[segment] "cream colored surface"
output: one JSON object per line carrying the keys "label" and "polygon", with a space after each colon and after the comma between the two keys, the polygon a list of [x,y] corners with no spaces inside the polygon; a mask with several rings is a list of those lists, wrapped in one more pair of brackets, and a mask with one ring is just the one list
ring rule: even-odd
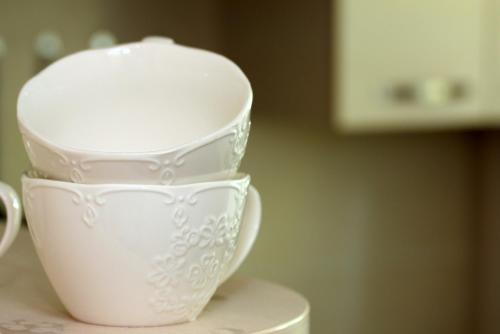
{"label": "cream colored surface", "polygon": [[[56,297],[47,280],[33,249],[28,231],[23,229],[15,246],[1,262],[0,271],[0,333],[5,334],[41,333],[66,334],[78,334],[147,333],[192,334],[206,333],[215,334],[279,334],[308,334],[309,306],[306,300],[298,294],[284,287],[264,281],[240,277],[232,279],[223,285],[218,291],[197,321],[190,323],[165,327],[137,328],[118,328],[89,325],[76,321],[68,315]],[[47,331],[43,331],[44,326]]]}

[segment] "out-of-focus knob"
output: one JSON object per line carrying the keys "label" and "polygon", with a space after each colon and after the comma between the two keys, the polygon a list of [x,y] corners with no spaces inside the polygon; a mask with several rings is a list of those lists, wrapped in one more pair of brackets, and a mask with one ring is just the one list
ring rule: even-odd
{"label": "out-of-focus knob", "polygon": [[38,34],[35,40],[35,44],[34,46],[36,55],[42,59],[42,60],[51,62],[55,60],[62,56],[64,49],[63,41],[59,34],[53,31],[43,31]]}
{"label": "out-of-focus knob", "polygon": [[422,104],[432,106],[439,106],[454,102],[462,98],[466,95],[466,88],[464,84],[458,81],[449,80],[444,78],[429,78],[427,79],[415,82],[408,82],[395,85],[391,90],[392,98],[398,102],[403,103]]}
{"label": "out-of-focus knob", "polygon": [[89,46],[91,49],[106,48],[113,46],[117,44],[117,40],[114,34],[109,31],[103,30],[102,31],[98,31],[92,34],[89,40]]}

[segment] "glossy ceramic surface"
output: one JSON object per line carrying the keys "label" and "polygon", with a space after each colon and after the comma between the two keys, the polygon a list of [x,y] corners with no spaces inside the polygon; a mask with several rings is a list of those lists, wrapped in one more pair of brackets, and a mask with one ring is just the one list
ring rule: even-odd
{"label": "glossy ceramic surface", "polygon": [[59,60],[34,77],[23,88],[18,99],[18,122],[27,152],[33,167],[49,178],[80,183],[113,183],[178,184],[232,177],[236,172],[244,154],[250,127],[250,109],[252,101],[252,91],[248,80],[240,69],[225,57],[203,50],[182,46],[156,38],[151,38],[143,42],[128,44],[106,49],[83,51]]}
{"label": "glossy ceramic surface", "polygon": [[4,183],[0,182],[0,199],[3,203],[6,213],[6,227],[3,235],[0,240],[0,257],[5,254],[10,247],[14,241],[18,233],[21,224],[21,220],[22,214],[21,204],[17,195],[13,188],[8,185]]}
{"label": "glossy ceramic surface", "polygon": [[23,197],[27,219],[34,243],[45,270],[58,295],[71,314],[78,319],[95,324],[125,326],[145,326],[162,325],[194,320],[211,298],[218,286],[236,270],[248,254],[257,236],[261,215],[260,198],[257,191],[249,185],[250,177],[243,176],[230,180],[176,186],[114,185],[87,185],[33,178],[23,176]]}

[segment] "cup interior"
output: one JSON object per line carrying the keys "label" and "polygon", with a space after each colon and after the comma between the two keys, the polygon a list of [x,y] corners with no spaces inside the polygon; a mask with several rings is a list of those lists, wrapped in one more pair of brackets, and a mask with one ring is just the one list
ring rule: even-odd
{"label": "cup interior", "polygon": [[224,57],[207,51],[172,44],[156,43],[134,43],[108,49],[85,51],[66,57],[51,65],[27,83],[22,89],[18,103],[18,117],[21,124],[30,132],[56,146],[77,150],[113,152],[144,152],[164,150],[199,140],[216,132],[229,124],[250,107],[252,96],[250,85],[246,77],[236,65]]}

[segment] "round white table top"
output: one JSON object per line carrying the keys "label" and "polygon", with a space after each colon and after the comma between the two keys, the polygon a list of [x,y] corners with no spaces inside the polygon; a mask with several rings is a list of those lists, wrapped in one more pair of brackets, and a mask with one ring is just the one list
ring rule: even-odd
{"label": "round white table top", "polygon": [[[231,279],[220,287],[213,299],[195,322],[163,327],[133,328],[105,327],[86,324],[73,319],[65,310],[52,289],[36,256],[27,230],[23,228],[13,247],[0,261],[0,334],[19,334],[34,333],[57,334],[63,333],[108,334],[118,333],[133,334],[165,333],[174,334],[266,334],[270,333],[289,334],[309,334],[309,305],[303,297],[292,290],[261,280],[237,277]],[[4,229],[0,224],[0,232]]]}

